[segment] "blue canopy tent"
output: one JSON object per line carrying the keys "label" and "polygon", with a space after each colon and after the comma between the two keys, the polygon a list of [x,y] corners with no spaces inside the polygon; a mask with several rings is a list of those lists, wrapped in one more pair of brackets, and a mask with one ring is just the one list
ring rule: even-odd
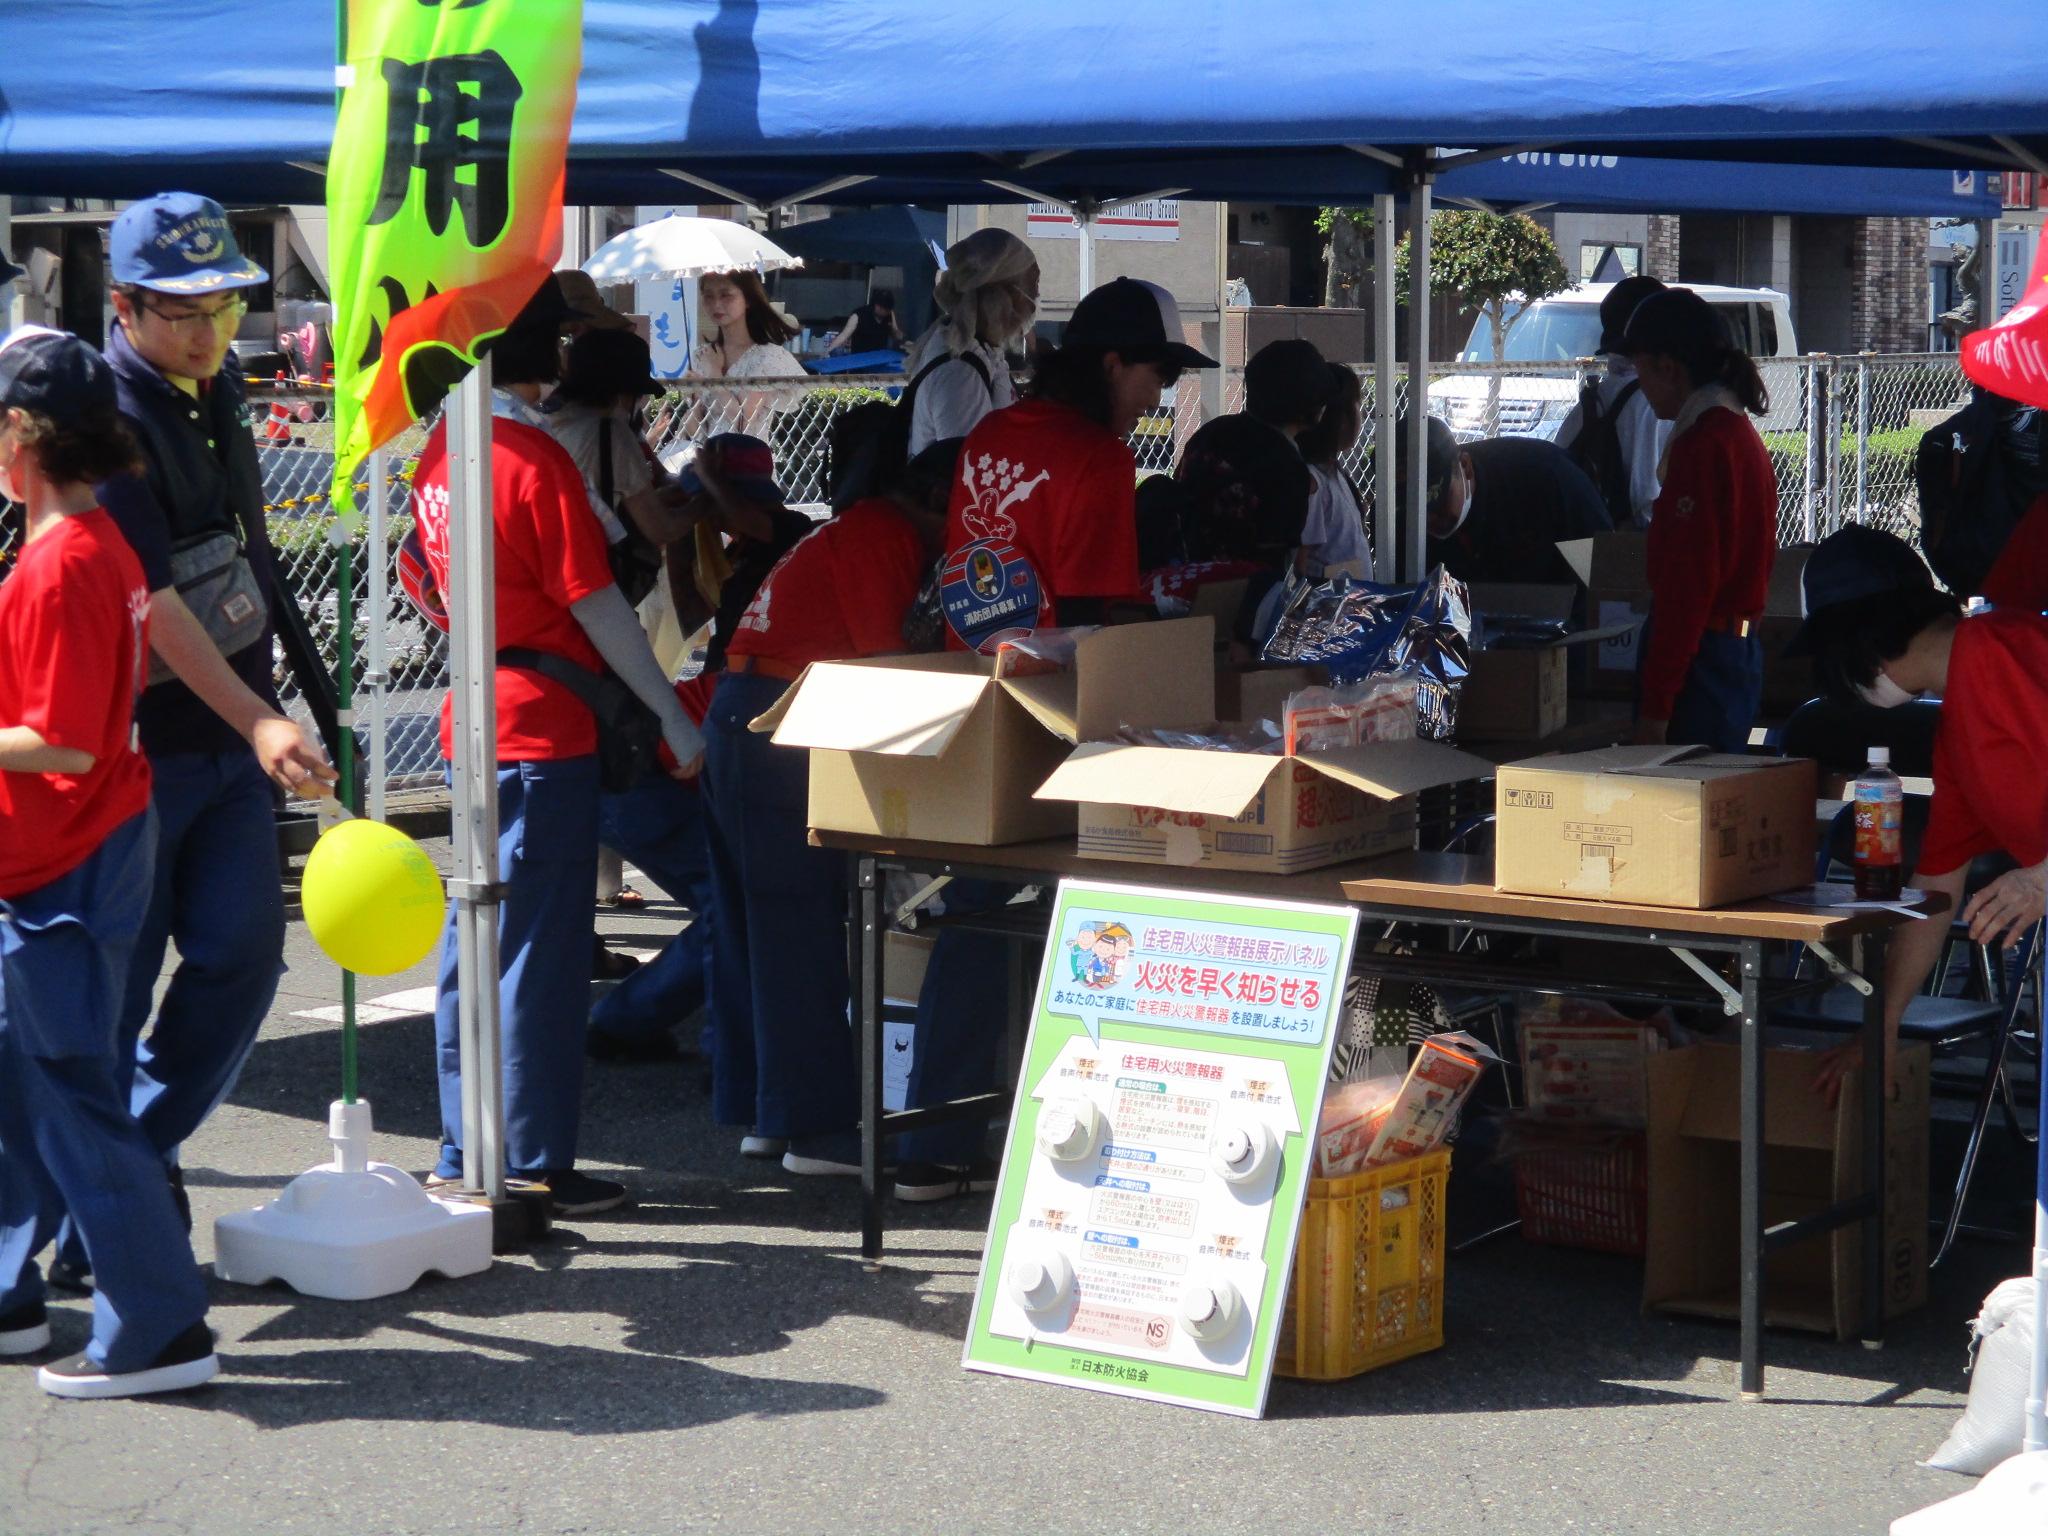
{"label": "blue canopy tent", "polygon": [[901,268],[904,277],[896,297],[899,321],[908,336],[916,336],[932,318],[932,285],[943,264],[947,222],[943,213],[913,206],[901,205],[846,211],[824,219],[782,227],[773,234],[778,245],[811,264],[826,261]]}

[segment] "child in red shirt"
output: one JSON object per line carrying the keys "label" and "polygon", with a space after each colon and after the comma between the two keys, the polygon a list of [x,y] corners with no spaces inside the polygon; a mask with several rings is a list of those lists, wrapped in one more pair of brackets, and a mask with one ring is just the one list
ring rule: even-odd
{"label": "child in red shirt", "polygon": [[856,1074],[848,1017],[843,856],[807,843],[809,757],[749,729],[809,663],[906,651],[904,623],[942,544],[945,500],[962,444],[955,438],[931,445],[913,459],[891,494],[858,501],[796,543],[768,573],[733,630],[707,722],[706,823],[714,912],[710,974],[714,1119],[748,1129],[740,1148],[746,1156],[778,1156],[791,1174],[832,1175],[858,1172]]}
{"label": "child in red shirt", "polygon": [[[1871,528],[1850,526],[1817,546],[1802,575],[1808,617],[1794,643],[1794,651],[1812,654],[1820,684],[1837,700],[1890,708],[1927,694],[1940,697],[1942,708],[1934,755],[1934,795],[1913,884],[1958,904],[1975,943],[2011,945],[2042,918],[2048,867],[2048,757],[2048,618],[2021,610],[1961,619],[1959,600],[1936,587],[1925,563],[1901,540]],[[1950,930],[1946,921],[1908,924],[1891,940],[1886,959],[1887,1044],[1895,1046],[1899,1019],[1931,969]],[[1970,864],[1979,855],[2001,851],[2023,866],[1991,881],[1963,903]],[[1831,1055],[1821,1081],[1831,1092],[1862,1049],[1858,1044]]]}
{"label": "child in red shirt", "polygon": [[1752,629],[1763,611],[1777,538],[1775,477],[1762,438],[1744,415],[1766,412],[1769,399],[1752,359],[1730,343],[1713,307],[1688,289],[1666,289],[1644,298],[1628,320],[1622,343],[1639,375],[1642,396],[1673,429],[1660,470],[1662,486],[1650,525],[1647,555],[1652,608],[1643,636],[1639,683],[1637,741],[1707,745],[1721,752],[1744,752],[1761,700],[1763,657]]}
{"label": "child in red shirt", "polygon": [[0,1358],[32,1355],[50,1344],[42,1273],[35,1260],[68,1209],[82,1237],[95,1279],[93,1336],[85,1352],[42,1368],[38,1385],[58,1397],[114,1397],[195,1387],[217,1373],[203,1287],[159,1157],[132,1117],[116,1035],[129,964],[151,891],[155,839],[148,763],[134,745],[134,705],[146,674],[148,593],[140,563],[94,494],[95,483],[134,468],[138,450],[118,417],[114,377],[99,355],[75,337],[35,330],[0,343],[0,496],[26,504],[27,537],[14,571],[0,588],[0,952],[0,1308]]}

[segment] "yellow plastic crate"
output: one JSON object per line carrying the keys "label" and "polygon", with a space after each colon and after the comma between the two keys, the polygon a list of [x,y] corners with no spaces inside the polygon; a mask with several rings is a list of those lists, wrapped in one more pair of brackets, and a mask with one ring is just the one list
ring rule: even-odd
{"label": "yellow plastic crate", "polygon": [[1446,1150],[1337,1179],[1311,1179],[1276,1354],[1276,1370],[1283,1375],[1318,1380],[1343,1379],[1441,1346],[1445,1231],[1445,1202],[1450,1153]]}

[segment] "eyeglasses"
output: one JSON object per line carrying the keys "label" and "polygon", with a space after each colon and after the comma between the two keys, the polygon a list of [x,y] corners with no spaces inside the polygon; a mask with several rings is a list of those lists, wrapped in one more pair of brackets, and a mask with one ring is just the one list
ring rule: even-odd
{"label": "eyeglasses", "polygon": [[179,314],[171,314],[144,301],[138,301],[138,307],[151,313],[175,334],[195,338],[211,330],[236,327],[249,309],[246,299],[235,297],[210,310],[200,310]]}

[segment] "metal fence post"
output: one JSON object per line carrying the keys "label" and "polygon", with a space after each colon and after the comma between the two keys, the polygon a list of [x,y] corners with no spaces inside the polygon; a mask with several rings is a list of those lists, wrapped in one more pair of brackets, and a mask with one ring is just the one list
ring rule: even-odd
{"label": "metal fence post", "polygon": [[1825,449],[1827,513],[1827,527],[1830,534],[1841,527],[1841,394],[1837,387],[1839,359],[1829,357],[1826,370],[1828,381],[1825,416]]}
{"label": "metal fence post", "polygon": [[1809,355],[1804,364],[1806,379],[1806,419],[1805,472],[1802,502],[1802,538],[1805,543],[1818,543],[1818,457],[1823,417],[1822,396],[1825,386],[1819,355]]}
{"label": "metal fence post", "polygon": [[1856,442],[1855,521],[1866,524],[1871,520],[1868,496],[1868,469],[1870,426],[1870,389],[1872,352],[1866,351],[1859,356],[1857,368],[1857,423]]}

